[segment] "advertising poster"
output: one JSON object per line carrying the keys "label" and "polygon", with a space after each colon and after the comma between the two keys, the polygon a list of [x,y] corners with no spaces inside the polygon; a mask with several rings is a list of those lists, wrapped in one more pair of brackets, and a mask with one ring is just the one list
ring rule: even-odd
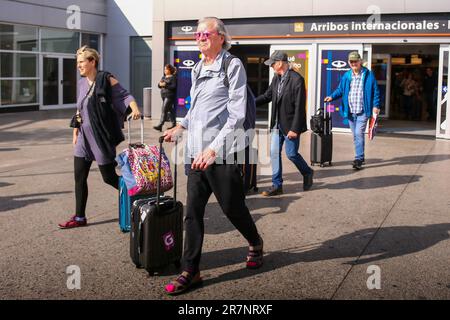
{"label": "advertising poster", "polygon": [[[288,55],[288,61],[291,63],[295,64],[295,69],[304,77],[305,81],[306,97],[308,97],[308,71],[309,51],[307,50],[285,50],[287,51],[283,51]],[[307,111],[308,109],[308,101],[306,101],[305,107]]]}
{"label": "advertising poster", "polygon": [[296,65],[296,66],[305,80],[306,89],[308,89],[308,67],[309,51],[307,50],[285,50],[287,51],[283,51],[288,55],[288,61]]}
{"label": "advertising poster", "polygon": [[177,90],[175,102],[175,110],[177,118],[183,118],[187,113],[190,107],[190,91],[192,83],[191,82],[191,72],[194,66],[200,59],[200,51],[180,51],[176,50],[174,53],[174,65],[177,69]]}
{"label": "advertising poster", "polygon": [[[330,96],[335,89],[337,88],[344,73],[351,69],[348,63],[348,55],[352,50],[323,50],[321,57],[321,91],[320,107],[323,108],[323,101],[326,96]],[[328,104],[332,117],[333,128],[348,128],[348,120],[343,118],[342,99],[337,99]]]}

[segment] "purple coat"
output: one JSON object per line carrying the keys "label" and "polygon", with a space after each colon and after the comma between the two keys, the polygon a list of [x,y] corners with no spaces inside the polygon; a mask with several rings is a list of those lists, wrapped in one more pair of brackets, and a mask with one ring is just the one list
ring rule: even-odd
{"label": "purple coat", "polygon": [[[74,156],[84,158],[88,161],[97,161],[98,165],[106,165],[114,162],[114,158],[110,158],[104,155],[96,143],[91,125],[87,108],[88,98],[84,99],[89,89],[89,86],[87,78],[81,78],[78,82],[77,109],[81,112],[82,123],[74,150]],[[135,100],[133,96],[131,95],[118,83],[112,87],[112,99],[113,107],[120,122],[123,126],[123,119],[127,108],[131,102]]]}

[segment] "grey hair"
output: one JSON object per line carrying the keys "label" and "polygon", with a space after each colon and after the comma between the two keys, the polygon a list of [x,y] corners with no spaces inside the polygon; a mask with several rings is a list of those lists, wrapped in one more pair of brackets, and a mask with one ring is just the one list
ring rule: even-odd
{"label": "grey hair", "polygon": [[205,17],[199,20],[198,19],[197,25],[211,21],[215,21],[215,28],[216,30],[219,34],[224,36],[224,41],[221,47],[225,50],[229,50],[231,47],[231,37],[228,32],[223,21],[216,17]]}

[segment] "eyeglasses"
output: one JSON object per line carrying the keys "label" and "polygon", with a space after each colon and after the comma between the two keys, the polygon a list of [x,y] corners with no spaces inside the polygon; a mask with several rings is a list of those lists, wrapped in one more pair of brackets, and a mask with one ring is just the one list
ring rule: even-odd
{"label": "eyeglasses", "polygon": [[214,32],[210,32],[206,31],[204,32],[196,32],[195,34],[195,38],[196,40],[200,40],[204,38],[207,39],[209,39],[211,35],[216,34],[218,35],[220,33]]}

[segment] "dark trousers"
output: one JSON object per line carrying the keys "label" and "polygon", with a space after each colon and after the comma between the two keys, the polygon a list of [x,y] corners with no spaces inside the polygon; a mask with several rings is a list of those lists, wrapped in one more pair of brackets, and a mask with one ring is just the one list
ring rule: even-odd
{"label": "dark trousers", "polygon": [[[79,157],[74,157],[74,169],[75,185],[76,215],[78,217],[85,217],[85,211],[87,202],[88,194],[88,189],[87,180],[92,162],[93,161],[86,161],[85,158]],[[115,168],[115,164],[111,163],[106,165],[100,165],[98,166],[105,184],[106,183],[117,189],[119,184],[119,177],[116,173]]]}
{"label": "dark trousers", "polygon": [[173,126],[176,124],[176,119],[174,107],[174,99],[172,98],[164,98],[163,101],[161,116],[160,122],[157,126],[162,126],[166,120],[166,118],[168,115]]}
{"label": "dark trousers", "polygon": [[197,272],[199,267],[204,236],[204,220],[205,208],[211,194],[214,193],[223,211],[230,221],[251,245],[260,245],[260,238],[255,224],[245,203],[245,197],[242,179],[240,171],[237,165],[231,164],[214,164],[205,171],[197,170],[190,170],[188,175],[187,188],[187,198],[185,224],[185,240],[183,260],[184,269],[193,272]]}

